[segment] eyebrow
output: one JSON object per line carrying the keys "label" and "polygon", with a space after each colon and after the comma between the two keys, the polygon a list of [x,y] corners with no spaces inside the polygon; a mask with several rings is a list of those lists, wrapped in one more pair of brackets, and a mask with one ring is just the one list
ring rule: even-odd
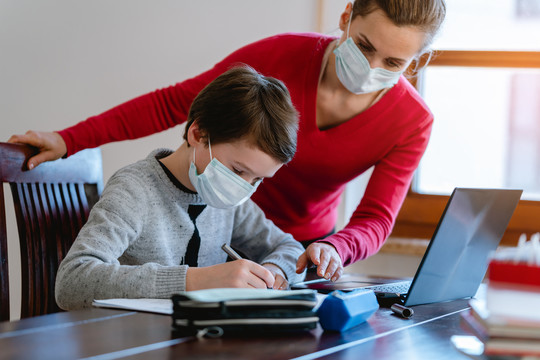
{"label": "eyebrow", "polygon": [[[377,51],[377,50],[374,46],[364,34],[359,34],[359,35],[363,41],[365,41],[368,45],[369,49],[372,51]],[[406,63],[406,60],[404,59],[392,57],[388,57],[387,59],[397,62],[401,63],[402,64]]]}

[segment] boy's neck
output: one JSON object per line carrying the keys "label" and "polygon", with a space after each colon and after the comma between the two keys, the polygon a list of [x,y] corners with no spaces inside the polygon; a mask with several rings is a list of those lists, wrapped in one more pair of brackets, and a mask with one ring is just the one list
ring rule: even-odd
{"label": "boy's neck", "polygon": [[161,163],[167,167],[167,168],[179,182],[187,188],[195,192],[196,190],[189,179],[189,168],[191,163],[192,157],[193,148],[187,146],[187,142],[184,142],[177,150],[168,156],[160,159]]}

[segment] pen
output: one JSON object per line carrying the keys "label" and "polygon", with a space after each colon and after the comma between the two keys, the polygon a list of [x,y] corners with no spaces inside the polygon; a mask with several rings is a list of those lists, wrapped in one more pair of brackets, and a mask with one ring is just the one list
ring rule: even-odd
{"label": "pen", "polygon": [[225,243],[224,243],[221,248],[234,260],[238,260],[242,259],[242,257],[228,245]]}
{"label": "pen", "polygon": [[396,303],[391,306],[391,310],[395,313],[404,318],[411,318],[414,313],[413,309]]}

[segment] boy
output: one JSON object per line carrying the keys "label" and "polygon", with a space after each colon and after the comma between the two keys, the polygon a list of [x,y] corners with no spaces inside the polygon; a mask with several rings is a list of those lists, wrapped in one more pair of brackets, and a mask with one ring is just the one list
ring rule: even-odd
{"label": "boy", "polygon": [[[124,168],[111,177],[100,200],[91,211],[89,218],[61,265],[57,274],[55,295],[58,305],[65,310],[91,306],[93,299],[116,298],[167,298],[176,292],[221,287],[287,288],[289,282],[299,281],[304,276],[295,273],[296,259],[304,252],[301,244],[275,226],[249,198],[263,178],[273,176],[281,166],[291,160],[296,150],[298,119],[287,89],[279,80],[262,76],[249,67],[236,67],[222,74],[201,91],[190,108],[183,144],[175,151],[160,149],[153,152],[145,159]],[[230,244],[251,259],[226,262],[227,255],[220,247],[225,243]]]}

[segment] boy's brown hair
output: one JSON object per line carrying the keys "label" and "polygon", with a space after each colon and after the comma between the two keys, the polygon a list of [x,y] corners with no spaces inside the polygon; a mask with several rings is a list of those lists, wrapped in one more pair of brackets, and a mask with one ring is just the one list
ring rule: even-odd
{"label": "boy's brown hair", "polygon": [[192,123],[196,121],[204,137],[210,137],[211,144],[215,144],[246,139],[261,150],[280,162],[284,164],[290,161],[294,155],[296,150],[298,125],[298,115],[292,103],[288,89],[281,81],[271,77],[264,76],[248,66],[239,66],[230,69],[219,76],[206,86],[195,98],[190,109],[184,137],[187,141],[187,132]]}

